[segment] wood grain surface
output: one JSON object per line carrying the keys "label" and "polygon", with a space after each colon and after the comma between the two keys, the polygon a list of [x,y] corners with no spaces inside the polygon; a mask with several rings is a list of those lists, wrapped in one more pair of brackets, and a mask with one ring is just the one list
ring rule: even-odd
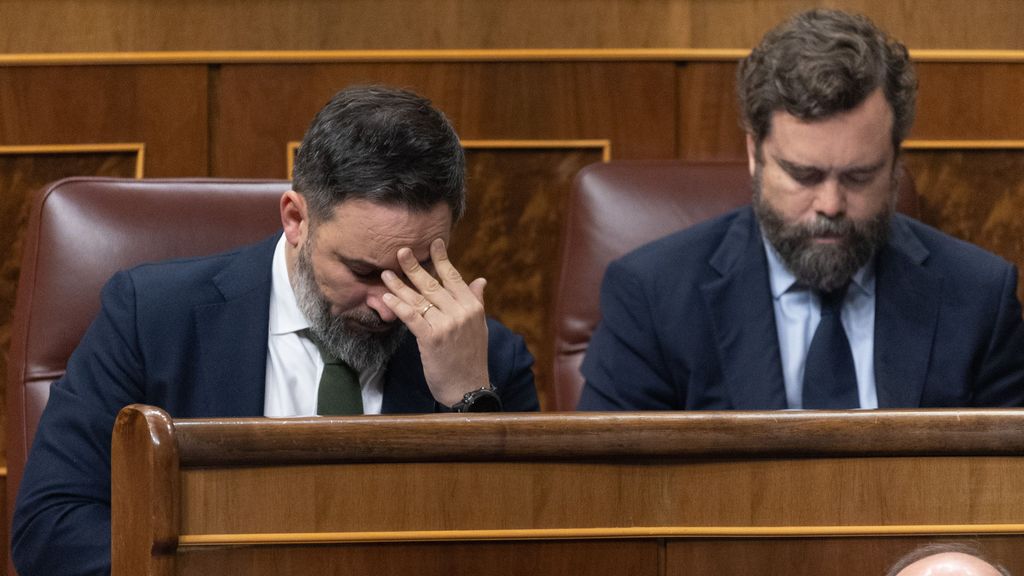
{"label": "wood grain surface", "polygon": [[470,48],[656,48],[679,47],[737,48],[751,47],[770,26],[793,13],[820,5],[865,13],[913,48],[1023,49],[1020,31],[1024,26],[1024,6],[1015,0],[981,0],[973,3],[954,0],[786,0],[767,2],[756,0],[603,0],[599,2],[551,2],[543,0],[440,0],[433,2],[357,0],[303,0],[289,3],[185,0],[181,2],[94,0],[84,3],[73,0],[9,0],[0,5],[0,52],[138,51],[143,50],[308,50],[397,48],[415,49]]}

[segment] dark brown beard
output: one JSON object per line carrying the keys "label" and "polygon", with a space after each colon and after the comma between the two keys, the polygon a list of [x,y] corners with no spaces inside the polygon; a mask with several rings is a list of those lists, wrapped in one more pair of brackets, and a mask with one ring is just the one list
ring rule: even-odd
{"label": "dark brown beard", "polygon": [[[886,208],[877,215],[865,221],[859,222],[844,216],[829,218],[819,215],[811,224],[789,224],[763,197],[762,191],[761,164],[757,165],[753,181],[753,207],[764,235],[774,248],[785,265],[801,284],[819,291],[830,292],[848,283],[854,274],[872,259],[887,242],[893,202],[888,203]],[[814,242],[815,238],[825,235],[837,238],[836,243],[822,244]]]}

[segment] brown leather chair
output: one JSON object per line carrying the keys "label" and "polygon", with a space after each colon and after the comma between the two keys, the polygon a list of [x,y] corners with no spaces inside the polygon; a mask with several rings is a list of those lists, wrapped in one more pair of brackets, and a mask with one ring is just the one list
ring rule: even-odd
{"label": "brown leather chair", "polygon": [[[599,317],[599,289],[607,263],[641,245],[748,203],[751,192],[747,162],[616,161],[587,166],[578,173],[570,197],[566,224],[563,229],[561,252],[562,263],[555,303],[554,350],[554,390],[557,410],[574,410],[584,382],[578,369]],[[918,201],[912,178],[904,172],[901,177],[899,211],[914,216],[918,214]]]}
{"label": "brown leather chair", "polygon": [[68,358],[98,310],[100,288],[115,271],[144,262],[212,253],[263,239],[281,228],[278,206],[281,194],[290,187],[289,181],[199,180],[138,180],[99,178],[69,178],[49,185],[36,196],[24,240],[23,258],[13,318],[8,375],[7,403],[8,518],[13,513],[14,499],[39,418],[49,396],[49,384],[63,375]]}

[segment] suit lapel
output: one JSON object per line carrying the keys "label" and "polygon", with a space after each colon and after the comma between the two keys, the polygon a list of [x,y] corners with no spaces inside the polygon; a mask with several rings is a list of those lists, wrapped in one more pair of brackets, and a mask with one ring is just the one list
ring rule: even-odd
{"label": "suit lapel", "polygon": [[938,317],[942,278],[921,266],[929,254],[901,217],[897,215],[893,220],[889,242],[878,255],[876,266],[876,301],[874,346],[876,386],[880,408],[919,407],[928,368]]}
{"label": "suit lapel", "polygon": [[702,290],[709,315],[712,319],[724,382],[735,409],[786,409],[785,389],[764,249],[752,210],[748,207],[741,212],[730,226],[721,245],[711,259],[710,264],[721,276],[702,286]]}
{"label": "suit lapel", "polygon": [[272,260],[278,236],[239,252],[232,262],[213,278],[213,282],[225,297],[223,302],[201,306],[194,309],[198,343],[197,364],[194,373],[200,382],[195,389],[200,398],[197,404],[200,408],[215,409],[218,416],[262,416],[264,407]]}

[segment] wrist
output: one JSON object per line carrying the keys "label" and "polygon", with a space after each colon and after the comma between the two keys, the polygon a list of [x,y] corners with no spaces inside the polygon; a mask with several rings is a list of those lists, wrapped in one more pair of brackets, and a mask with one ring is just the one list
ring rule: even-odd
{"label": "wrist", "polygon": [[497,392],[496,388],[491,384],[466,393],[461,400],[451,405],[452,412],[501,412],[503,408],[501,399]]}

